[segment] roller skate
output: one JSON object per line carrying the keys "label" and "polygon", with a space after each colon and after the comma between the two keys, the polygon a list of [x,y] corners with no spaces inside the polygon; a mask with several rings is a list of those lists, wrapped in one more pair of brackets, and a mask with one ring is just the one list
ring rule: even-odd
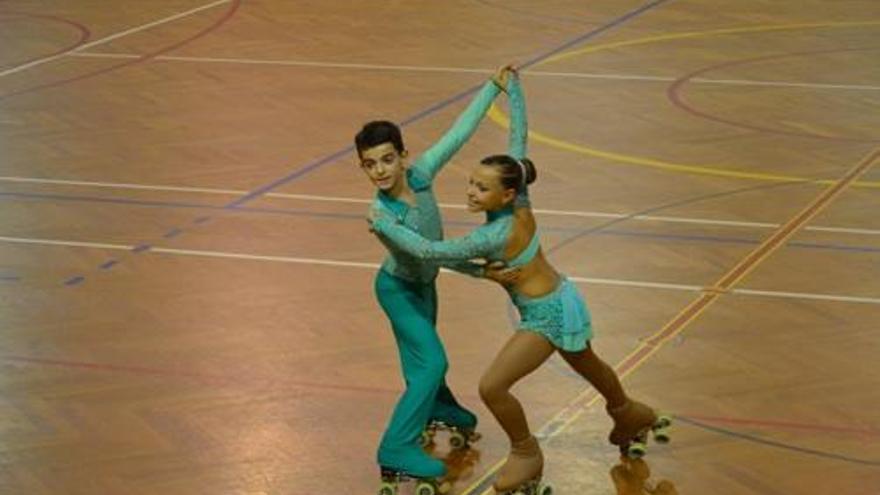
{"label": "roller skate", "polygon": [[643,457],[646,452],[649,435],[653,435],[654,439],[657,443],[664,444],[670,441],[669,430],[672,423],[671,418],[667,415],[659,415],[651,408],[637,401],[629,399],[624,405],[614,408],[605,408],[614,421],[614,426],[609,436],[609,442],[619,447],[621,454],[631,459],[637,459]]}
{"label": "roller skate", "polygon": [[435,410],[435,413],[422,433],[420,439],[420,443],[423,448],[427,448],[433,446],[435,442],[435,437],[438,431],[449,431],[449,446],[454,450],[466,449],[481,438],[481,434],[475,431],[477,420],[475,414],[459,407],[439,411]]}
{"label": "roller skate", "polygon": [[542,481],[543,463],[543,456],[537,440],[533,435],[527,439],[513,444],[509,455],[505,463],[501,468],[493,487],[497,495],[549,495],[553,494],[552,487]]}
{"label": "roller skate", "polygon": [[415,483],[415,495],[436,495],[451,492],[451,483],[445,479],[447,469],[444,463],[427,455],[418,448],[399,450],[381,450],[379,459],[381,475],[381,485],[377,495],[398,495],[402,483],[411,481]]}
{"label": "roller skate", "polygon": [[415,482],[415,495],[441,495],[450,493],[452,487],[450,482],[439,478],[425,478],[413,476],[401,471],[385,468],[381,468],[381,478],[382,482],[377,495],[398,495],[400,491],[400,485],[406,482],[411,481]]}

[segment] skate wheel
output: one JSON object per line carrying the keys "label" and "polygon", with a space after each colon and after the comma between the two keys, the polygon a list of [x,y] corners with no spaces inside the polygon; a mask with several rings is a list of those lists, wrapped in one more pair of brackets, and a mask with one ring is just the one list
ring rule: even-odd
{"label": "skate wheel", "polygon": [[468,443],[468,439],[464,434],[459,431],[455,431],[450,434],[449,442],[451,447],[456,450],[465,448]]}
{"label": "skate wheel", "polygon": [[632,442],[627,448],[626,453],[627,457],[631,459],[639,459],[643,457],[646,453],[646,443],[639,441]]}
{"label": "skate wheel", "polygon": [[657,443],[664,444],[669,443],[670,439],[669,430],[672,424],[672,421],[670,417],[665,415],[661,415],[658,420],[652,428],[653,437]]}
{"label": "skate wheel", "polygon": [[416,485],[415,495],[437,495],[437,490],[434,485],[430,483],[423,482]]}
{"label": "skate wheel", "polygon": [[552,495],[553,493],[553,489],[551,485],[549,484],[540,483],[538,486],[536,491],[537,495]]}
{"label": "skate wheel", "polygon": [[434,432],[430,430],[426,430],[421,433],[419,439],[419,443],[422,448],[428,447],[434,443]]}
{"label": "skate wheel", "polygon": [[660,428],[653,431],[653,436],[655,441],[660,444],[666,444],[670,442],[670,438],[668,428]]}
{"label": "skate wheel", "polygon": [[397,485],[389,483],[383,483],[378,491],[378,495],[398,495],[398,489]]}
{"label": "skate wheel", "polygon": [[670,416],[664,414],[658,416],[657,422],[655,424],[655,428],[666,428],[672,426],[672,420]]}

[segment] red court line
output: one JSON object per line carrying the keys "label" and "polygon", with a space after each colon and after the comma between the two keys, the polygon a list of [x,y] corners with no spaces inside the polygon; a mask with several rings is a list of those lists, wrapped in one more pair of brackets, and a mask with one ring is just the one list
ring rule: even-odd
{"label": "red court line", "polygon": [[222,16],[209,26],[193,35],[169,46],[143,55],[137,59],[127,60],[107,67],[82,74],[16,91],[0,96],[0,101],[4,100],[11,97],[65,85],[104,74],[132,65],[144,62],[178,48],[194,41],[216,30],[234,16],[241,4],[242,0],[232,0],[230,7]]}
{"label": "red court line", "polygon": [[[196,381],[201,383],[220,386],[274,387],[294,387],[347,392],[360,392],[378,394],[398,395],[402,392],[402,388],[387,388],[379,387],[310,382],[295,380],[266,377],[250,376],[243,374],[225,375],[143,366],[88,362],[58,359],[9,355],[0,355],[0,360],[4,361],[74,369],[164,377],[179,378]],[[469,397],[460,393],[459,397]]]}
{"label": "red court line", "polygon": [[[228,376],[147,367],[83,362],[66,360],[15,356],[0,356],[1,360],[31,364],[97,371],[184,378],[215,385],[273,385],[278,386],[288,385],[297,387],[352,392],[378,393],[398,396],[400,389],[331,384],[273,379],[263,379],[238,375]],[[709,416],[688,413],[674,415],[705,422],[719,424],[732,424],[761,427],[771,429],[788,429],[850,434],[873,437],[880,436],[880,429],[773,420],[750,418],[741,418]]]}
{"label": "red court line", "polygon": [[880,48],[872,47],[870,48],[860,48],[832,49],[798,52],[793,52],[731,61],[713,65],[696,70],[677,79],[667,88],[667,98],[676,106],[688,113],[701,118],[731,126],[759,132],[786,136],[842,142],[865,143],[877,143],[880,138],[860,138],[840,136],[831,136],[806,132],[790,131],[752,124],[716,115],[697,108],[686,100],[683,94],[683,87],[693,79],[712,71],[748,64],[802,56],[867,51],[876,51]]}
{"label": "red court line", "polygon": [[85,43],[90,38],[91,34],[90,30],[84,25],[70,19],[57,16],[38,14],[16,11],[0,11],[0,16],[5,16],[10,14],[14,17],[8,18],[4,18],[0,17],[0,22],[4,22],[19,17],[45,19],[72,26],[80,32],[80,38],[71,44],[62,48],[57,51],[17,62],[15,65],[22,65],[30,63],[40,59],[55,56],[72,51]]}

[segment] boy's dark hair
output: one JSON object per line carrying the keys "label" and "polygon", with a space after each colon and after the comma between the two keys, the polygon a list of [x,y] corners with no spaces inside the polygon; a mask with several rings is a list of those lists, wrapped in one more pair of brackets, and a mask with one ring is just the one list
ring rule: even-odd
{"label": "boy's dark hair", "polygon": [[519,192],[525,190],[526,186],[532,183],[536,180],[537,174],[536,167],[530,159],[524,158],[518,160],[508,155],[492,155],[481,160],[480,164],[494,166],[500,168],[500,177],[502,185],[505,189],[513,189]]}
{"label": "boy's dark hair", "polygon": [[359,154],[364,150],[386,143],[390,142],[399,154],[405,150],[400,129],[396,124],[388,121],[371,121],[363,126],[361,130],[355,137],[355,145]]}

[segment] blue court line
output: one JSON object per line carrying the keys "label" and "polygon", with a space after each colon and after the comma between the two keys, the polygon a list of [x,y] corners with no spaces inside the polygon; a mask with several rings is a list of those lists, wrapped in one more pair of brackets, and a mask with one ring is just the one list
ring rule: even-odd
{"label": "blue court line", "polygon": [[104,263],[98,267],[104,270],[108,269],[115,265],[118,261],[119,260],[111,259]]}
{"label": "blue court line", "polygon": [[162,236],[165,238],[173,238],[179,235],[184,232],[183,230],[178,228],[174,228],[169,231],[165,234]]}
{"label": "blue court line", "polygon": [[[662,234],[638,232],[611,229],[594,233],[597,235],[605,235],[626,236],[685,241],[702,242],[729,243],[734,243],[750,245],[759,245],[764,239],[751,239],[730,237],[675,234]],[[785,244],[785,246],[807,249],[818,249],[873,253],[880,253],[880,248],[864,246],[852,246],[848,245],[813,243],[792,241]]]}
{"label": "blue court line", "polygon": [[[339,158],[353,152],[355,146],[349,145],[340,150],[307,164],[283,177],[256,189],[225,205],[223,209],[234,209],[277,188],[300,178],[324,165],[333,162]],[[543,53],[532,58],[520,65],[520,69],[525,69],[569,48],[599,35],[618,26],[639,15],[670,0],[654,0],[619,17],[601,26]],[[485,82],[481,82],[449,98],[427,108],[400,122],[401,128],[426,117],[477,91]],[[79,285],[69,283],[72,279],[85,278],[82,274],[66,281],[66,285]],[[203,217],[193,223],[199,224],[203,223],[211,217]]]}
{"label": "blue court line", "polygon": [[[761,240],[751,238],[689,234],[668,234],[607,228],[610,223],[619,223],[620,218],[602,225],[598,228],[588,229],[573,227],[563,227],[543,226],[539,229],[544,232],[572,234],[573,238],[581,238],[587,235],[625,236],[661,240],[754,245],[760,244]],[[35,200],[88,202],[137,206],[142,207],[226,210],[225,206],[195,203],[136,200],[121,198],[112,198],[35,193],[16,193],[0,192],[0,200],[8,198]],[[269,214],[299,216],[365,222],[365,215],[333,212],[323,212],[305,209],[292,209],[261,207],[237,207],[233,211],[249,214]],[[790,241],[786,246],[795,248],[853,252],[860,253],[880,253],[880,247],[817,243]],[[478,227],[481,222],[453,221],[446,220],[443,226],[470,229]],[[185,232],[181,229],[172,229],[163,235],[163,238],[174,238]],[[625,217],[626,220],[645,213],[640,212]],[[99,268],[106,269],[119,262],[115,262],[106,267],[102,264]],[[199,217],[196,222],[206,220],[210,217]],[[556,251],[560,245],[555,245],[549,251]]]}
{"label": "blue court line", "polygon": [[[340,150],[306,165],[299,169],[279,179],[257,189],[227,204],[225,208],[235,208],[279,187],[301,177],[314,170],[354,151],[354,146],[350,145]],[[521,71],[569,48],[592,38],[623,23],[669,0],[655,0],[612,21],[600,27],[575,38],[551,50],[535,56],[519,66]],[[482,82],[431,106],[400,122],[400,126],[403,127],[420,120],[474,93],[486,83]]]}
{"label": "blue court line", "polygon": [[747,192],[793,186],[812,183],[809,181],[798,180],[794,181],[754,185],[680,199],[671,202],[650,207],[640,210],[619,218],[613,219],[582,231],[558,243],[549,249],[548,254],[556,251],[582,238],[604,230],[616,224],[629,221],[636,217],[648,215],[667,210],[674,207],[690,205],[709,200],[731,196]]}
{"label": "blue court line", "polygon": [[[609,220],[591,228],[583,229],[558,243],[549,247],[546,251],[549,255],[578,240],[589,236],[600,235],[627,235],[656,238],[661,237],[668,238],[672,237],[678,240],[717,242],[729,242],[745,244],[759,244],[764,241],[736,238],[724,238],[713,236],[705,236],[683,235],[673,236],[660,234],[628,232],[608,229],[614,225],[631,220],[636,217],[660,212],[675,207],[694,204],[711,199],[726,197],[746,192],[792,186],[811,183],[807,181],[791,181],[778,183],[754,185],[730,190],[690,197],[647,208],[616,219]],[[580,376],[573,373],[568,368],[553,361],[549,361],[554,370],[563,375],[576,377],[582,380]],[[518,324],[518,319],[511,303],[508,299],[508,319],[512,328],[516,328]],[[790,241],[784,244],[788,247],[807,247],[814,248],[818,247],[827,248],[822,245]],[[870,248],[843,246],[843,249],[874,252],[879,250],[875,248]]]}
{"label": "blue court line", "polygon": [[767,439],[753,435],[726,429],[706,424],[686,417],[676,416],[675,419],[699,428],[735,438],[779,449],[787,450],[818,457],[871,466],[880,466],[880,460],[868,460],[835,453],[818,450]]}

